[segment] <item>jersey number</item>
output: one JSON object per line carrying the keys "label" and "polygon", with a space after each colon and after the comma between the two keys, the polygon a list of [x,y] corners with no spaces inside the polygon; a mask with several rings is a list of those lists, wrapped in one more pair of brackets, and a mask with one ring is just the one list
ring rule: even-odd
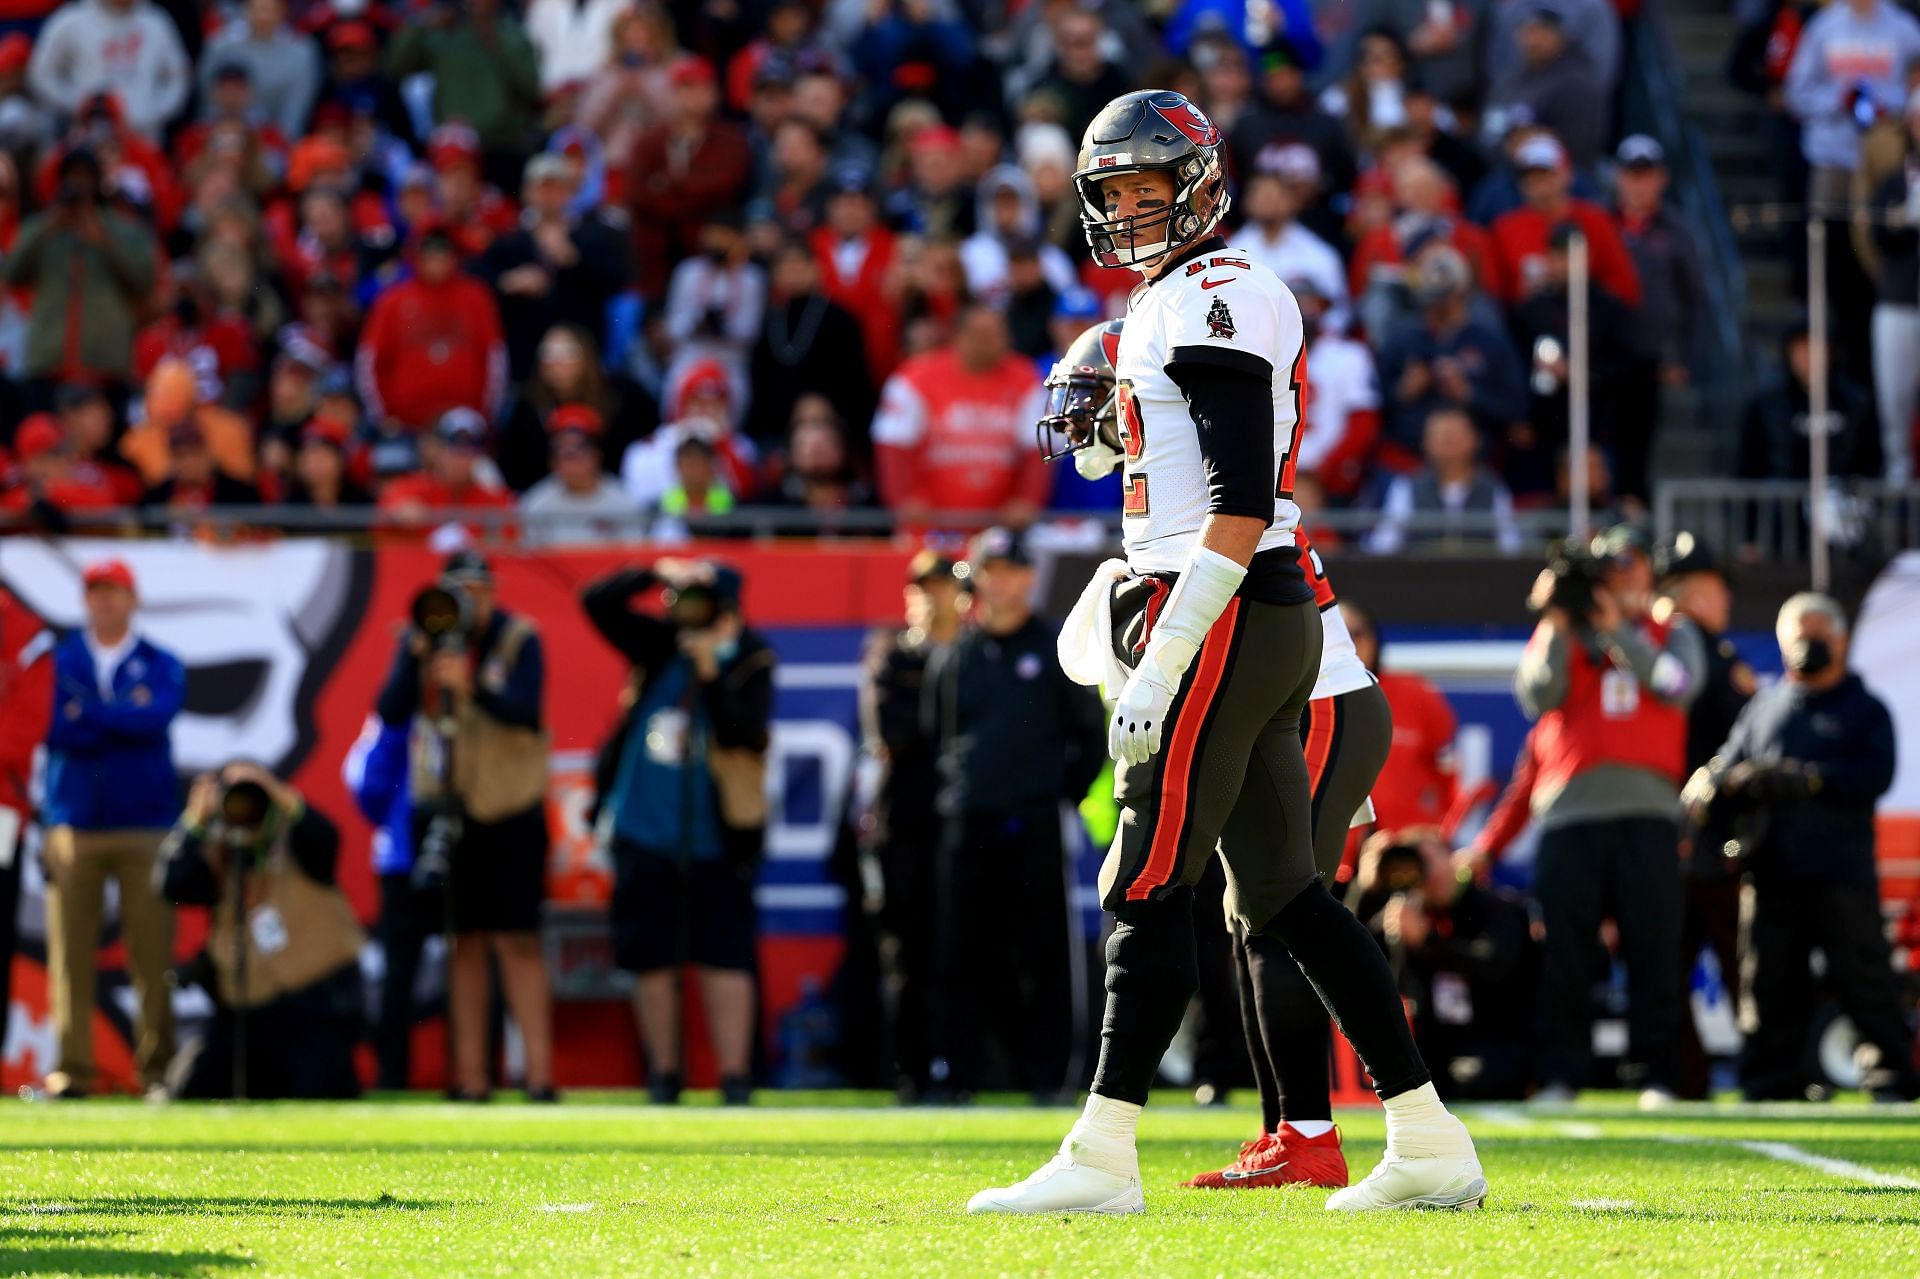
{"label": "jersey number", "polygon": [[[1141,415],[1130,380],[1120,380],[1117,385],[1116,408],[1124,456],[1129,463],[1139,460],[1144,454],[1144,434]],[[1144,473],[1128,473],[1123,490],[1123,517],[1138,517],[1148,515],[1148,479]]]}
{"label": "jersey number", "polygon": [[1291,370],[1289,388],[1293,395],[1295,415],[1291,436],[1281,460],[1276,491],[1276,499],[1291,501],[1294,495],[1297,447],[1304,427],[1307,392],[1306,366],[1306,353],[1304,345]]}

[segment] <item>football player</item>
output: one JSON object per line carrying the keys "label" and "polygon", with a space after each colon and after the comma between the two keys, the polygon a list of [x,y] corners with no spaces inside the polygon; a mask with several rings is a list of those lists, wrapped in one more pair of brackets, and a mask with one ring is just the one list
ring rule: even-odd
{"label": "football player", "polygon": [[1108,728],[1122,825],[1100,874],[1103,904],[1116,918],[1107,946],[1107,1003],[1092,1096],[1055,1156],[1025,1180],[973,1196],[971,1213],[1134,1212],[1144,1209],[1134,1134],[1159,1062],[1197,985],[1191,888],[1217,847],[1228,875],[1227,906],[1248,938],[1272,932],[1302,968],[1366,1064],[1387,1111],[1387,1154],[1367,1180],[1332,1195],[1328,1208],[1479,1207],[1487,1185],[1466,1129],[1440,1102],[1407,1027],[1388,964],[1361,924],[1329,895],[1314,864],[1308,767],[1299,724],[1319,674],[1323,628],[1296,544],[1291,484],[1301,412],[1304,343],[1298,306],[1281,281],[1231,248],[1216,232],[1228,202],[1216,127],[1182,94],[1151,89],[1116,98],[1088,125],[1074,179],[1095,260],[1143,273],[1115,351],[1118,452],[1123,469],[1123,543],[1131,577],[1113,590],[1114,645],[1131,667]]}

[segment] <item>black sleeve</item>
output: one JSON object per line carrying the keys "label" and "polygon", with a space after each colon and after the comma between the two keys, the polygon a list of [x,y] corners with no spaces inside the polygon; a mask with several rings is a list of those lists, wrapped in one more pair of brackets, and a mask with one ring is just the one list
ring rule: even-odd
{"label": "black sleeve", "polygon": [[1185,395],[1196,431],[1209,491],[1209,513],[1248,517],[1271,523],[1275,507],[1272,366],[1257,356],[1221,348],[1200,346],[1175,348],[1166,370]]}
{"label": "black sleeve", "polygon": [[715,744],[724,748],[765,751],[769,745],[774,692],[775,654],[771,648],[756,645],[720,671],[717,678],[701,686],[700,692],[712,726]]}
{"label": "black sleeve", "polygon": [[504,724],[531,729],[539,729],[544,681],[544,655],[538,634],[529,632],[524,637],[502,687],[498,691],[489,687],[482,681],[476,681],[473,690],[474,704],[492,718]]}
{"label": "black sleeve", "polygon": [[206,859],[203,837],[178,824],[169,833],[161,847],[155,886],[163,900],[176,905],[211,906],[217,902],[220,890],[217,876]]}
{"label": "black sleeve", "polygon": [[339,845],[338,829],[330,818],[308,806],[297,820],[288,835],[288,850],[293,860],[308,877],[323,884],[335,885]]}
{"label": "black sleeve", "polygon": [[420,661],[409,648],[409,635],[403,635],[387,680],[377,699],[376,710],[382,721],[389,726],[404,727],[410,723],[421,704],[422,692]]}
{"label": "black sleeve", "polygon": [[614,573],[591,584],[582,593],[582,603],[589,620],[604,638],[634,665],[657,672],[674,653],[673,625],[660,618],[633,609],[630,602],[633,596],[654,585],[658,580],[649,569],[637,568]]}

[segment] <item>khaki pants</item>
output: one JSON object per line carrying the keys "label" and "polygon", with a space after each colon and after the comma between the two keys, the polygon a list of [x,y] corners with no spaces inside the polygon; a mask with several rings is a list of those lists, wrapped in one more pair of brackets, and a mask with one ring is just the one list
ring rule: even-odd
{"label": "khaki pants", "polygon": [[96,994],[96,955],[100,940],[106,880],[118,882],[121,925],[128,957],[128,971],[139,999],[140,1013],[135,1055],[143,1084],[159,1083],[174,1053],[171,987],[167,979],[172,933],[172,909],[157,894],[153,882],[156,857],[165,832],[157,830],[80,831],[63,825],[48,830],[46,841],[49,978],[54,1021],[59,1040],[60,1068],[77,1088],[90,1089],[95,1081],[92,1025]]}

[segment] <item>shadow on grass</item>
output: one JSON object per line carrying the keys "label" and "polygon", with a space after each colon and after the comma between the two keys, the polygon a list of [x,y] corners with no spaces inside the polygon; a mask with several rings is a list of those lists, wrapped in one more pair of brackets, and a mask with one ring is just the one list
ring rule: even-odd
{"label": "shadow on grass", "polygon": [[273,1215],[304,1216],[324,1215],[339,1216],[362,1212],[403,1211],[426,1211],[453,1206],[450,1199],[402,1199],[385,1193],[367,1198],[288,1198],[261,1196],[122,1195],[61,1195],[32,1200],[0,1200],[0,1213],[31,1214],[35,1219],[54,1222],[64,1217],[181,1215],[244,1216]]}
{"label": "shadow on grass", "polygon": [[59,1274],[63,1275],[194,1276],[254,1265],[252,1259],[235,1254],[197,1250],[177,1252],[164,1252],[122,1248],[57,1247],[35,1248],[5,1257],[4,1264],[11,1275]]}

